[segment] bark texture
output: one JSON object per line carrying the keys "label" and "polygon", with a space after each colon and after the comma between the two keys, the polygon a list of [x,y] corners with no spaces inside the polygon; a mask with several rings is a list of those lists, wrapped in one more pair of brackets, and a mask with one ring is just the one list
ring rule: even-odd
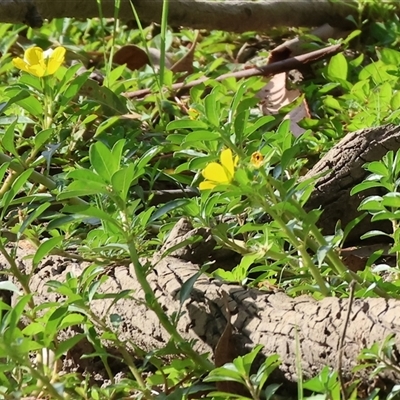
{"label": "bark texture", "polygon": [[[264,345],[263,356],[278,353],[282,360],[279,375],[290,381],[295,381],[296,334],[300,344],[303,373],[305,377],[312,377],[326,365],[336,368],[338,357],[338,345],[349,304],[347,299],[327,298],[318,302],[307,296],[292,299],[280,292],[265,292],[240,286],[224,284],[203,275],[196,282],[188,300],[184,303],[178,325],[180,333],[188,340],[197,340],[196,349],[202,352],[212,352],[221,336],[226,324],[221,292],[225,291],[228,295],[230,309],[237,313],[233,323],[236,331],[235,342],[238,354],[248,351],[259,343]],[[101,292],[118,293],[122,290],[133,290],[132,298],[118,301],[114,306],[110,300],[93,301],[91,306],[95,313],[107,320],[111,312],[119,314],[124,321],[118,332],[120,339],[130,341],[148,350],[162,347],[167,344],[169,338],[154,314],[143,305],[143,293],[129,267],[118,266],[111,270],[107,280],[100,288]],[[398,347],[400,343],[400,301],[373,298],[354,301],[344,342],[343,363],[344,376],[351,378],[350,370],[357,362],[356,358],[362,349],[376,341],[381,341],[392,332],[396,334]],[[172,257],[167,257],[155,264],[149,279],[159,301],[169,315],[178,311],[180,290],[184,282],[198,272],[199,267],[195,264]],[[41,266],[32,280],[32,290],[38,293],[34,302],[59,301],[60,297],[48,291],[46,284],[49,280],[65,281],[68,272],[79,277],[87,266],[84,262],[80,264],[58,257],[49,257]],[[393,381],[399,377],[387,374],[384,378]],[[1,267],[7,267],[6,260],[0,259]],[[20,252],[21,259],[28,253],[24,250]],[[25,257],[24,263],[28,269],[30,264]],[[366,374],[360,376],[366,380]]]}
{"label": "bark texture", "polygon": [[[333,2],[329,0],[288,1],[274,0],[247,1],[239,0],[169,0],[169,24],[175,26],[185,26],[195,28],[216,29],[241,32],[246,31],[259,31],[266,30],[274,26],[317,26],[327,23],[338,25],[345,23],[346,16],[357,13],[356,1]],[[0,0],[0,21],[16,23],[38,21],[38,16],[44,19],[67,17],[84,18],[99,17],[99,9],[97,0],[71,0],[65,1],[43,0]],[[118,14],[126,19],[133,19],[131,1],[138,13],[141,19],[147,22],[160,22],[162,10],[163,0],[121,0],[121,8]],[[101,0],[102,16],[109,17],[114,17],[115,0]]]}
{"label": "bark texture", "polygon": [[[380,160],[390,150],[397,151],[400,147],[400,128],[394,124],[362,130],[348,134],[321,159],[306,175],[305,179],[321,174],[325,174],[317,180],[316,189],[312,194],[306,206],[308,210],[320,208],[324,210],[319,222],[320,226],[326,234],[334,233],[336,222],[341,219],[343,229],[351,221],[362,213],[356,210],[363,198],[375,194],[382,194],[379,189],[369,190],[350,197],[350,192],[353,187],[364,180],[370,174],[362,167],[366,163]],[[372,224],[369,218],[364,218],[352,231],[348,238],[349,241],[357,241],[362,234],[372,229],[377,229],[389,231],[391,227],[390,223],[382,222]]]}

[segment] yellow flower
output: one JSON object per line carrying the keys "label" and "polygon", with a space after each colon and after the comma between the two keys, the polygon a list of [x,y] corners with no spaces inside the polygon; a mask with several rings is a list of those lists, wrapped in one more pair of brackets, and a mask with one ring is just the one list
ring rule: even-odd
{"label": "yellow flower", "polygon": [[188,111],[189,119],[191,120],[195,120],[199,117],[200,113],[196,109],[192,108],[191,107]]}
{"label": "yellow flower", "polygon": [[15,67],[31,74],[38,77],[41,77],[54,74],[59,68],[64,61],[66,49],[63,47],[58,47],[55,49],[49,49],[45,51],[38,47],[33,47],[26,50],[24,54],[24,58],[22,59],[18,57],[13,59],[13,64]]}
{"label": "yellow flower", "polygon": [[264,158],[264,157],[258,150],[251,155],[251,159],[250,161],[253,166],[258,169],[262,165]]}
{"label": "yellow flower", "polygon": [[231,149],[226,149],[221,152],[220,159],[220,164],[215,162],[210,163],[206,167],[202,172],[202,174],[206,180],[200,183],[199,188],[201,190],[213,189],[216,186],[222,184],[229,184],[233,179],[234,173],[234,169],[238,162],[238,157],[233,157]]}

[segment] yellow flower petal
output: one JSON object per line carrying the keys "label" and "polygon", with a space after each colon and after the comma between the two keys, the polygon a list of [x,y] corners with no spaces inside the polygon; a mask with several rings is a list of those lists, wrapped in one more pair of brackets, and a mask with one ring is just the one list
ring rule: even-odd
{"label": "yellow flower petal", "polygon": [[200,190],[204,190],[213,189],[216,185],[216,184],[210,181],[206,181],[208,180],[204,181],[199,184],[199,188]]}
{"label": "yellow flower petal", "polygon": [[258,168],[262,165],[264,160],[264,157],[258,150],[251,155],[251,159],[250,161],[252,165],[256,168]]}
{"label": "yellow flower petal", "polygon": [[39,64],[35,65],[28,66],[28,72],[33,75],[39,77],[43,77],[45,74],[45,68],[43,68],[43,66]]}
{"label": "yellow flower petal", "polygon": [[206,179],[216,183],[229,183],[230,181],[226,173],[226,169],[221,165],[217,163],[213,162],[209,164],[208,164],[202,172],[203,175]]}
{"label": "yellow flower petal", "polygon": [[232,179],[234,174],[234,162],[232,152],[230,149],[226,149],[221,152],[220,158],[222,166],[224,167],[226,172],[225,174],[227,177],[227,179],[229,183]]}
{"label": "yellow flower petal", "polygon": [[47,66],[46,75],[51,75],[55,73],[60,67],[64,61],[66,49],[62,47],[57,47],[51,54],[47,59]]}
{"label": "yellow flower petal", "polygon": [[35,65],[42,64],[44,68],[45,67],[43,54],[43,50],[39,47],[34,47],[27,49],[24,54],[24,60],[27,64],[31,65]]}
{"label": "yellow flower petal", "polygon": [[50,49],[45,52],[39,47],[33,47],[26,50],[24,54],[24,59],[19,58],[15,58],[13,61],[14,66],[22,70],[38,77],[41,77],[45,75],[51,75],[55,73],[59,68],[64,61],[66,49],[62,47],[58,47],[54,50]]}
{"label": "yellow flower petal", "polygon": [[18,57],[12,60],[14,66],[17,68],[26,72],[30,72],[28,64],[22,59]]}

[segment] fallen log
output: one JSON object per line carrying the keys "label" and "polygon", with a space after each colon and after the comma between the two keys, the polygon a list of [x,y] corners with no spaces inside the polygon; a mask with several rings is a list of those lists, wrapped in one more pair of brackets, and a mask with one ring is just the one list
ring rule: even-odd
{"label": "fallen log", "polygon": [[[257,344],[264,344],[263,355],[279,354],[282,361],[278,380],[296,381],[296,341],[298,341],[303,375],[306,379],[316,375],[325,365],[336,368],[339,355],[338,347],[341,339],[349,305],[349,299],[331,298],[317,301],[307,295],[292,299],[282,292],[267,292],[235,285],[229,285],[203,275],[196,281],[188,299],[184,302],[178,324],[179,331],[187,341],[194,340],[196,350],[212,354],[227,323],[221,294],[224,290],[228,295],[229,307],[235,315],[233,322],[235,330],[235,343],[238,355],[247,352]],[[148,351],[161,348],[168,343],[169,337],[152,311],[147,308],[143,301],[143,292],[128,266],[118,266],[109,270],[107,281],[99,288],[99,292],[114,293],[129,289],[133,293],[130,299],[122,299],[112,306],[112,298],[91,301],[91,310],[108,322],[110,313],[118,314],[123,321],[117,332],[120,340],[132,342]],[[400,346],[400,302],[393,299],[368,298],[354,300],[344,340],[342,367],[343,376],[349,380],[354,377],[351,370],[357,363],[357,357],[363,349],[377,342],[381,342],[390,334],[396,334],[396,345]],[[159,301],[169,316],[180,310],[179,293],[183,283],[199,271],[198,265],[173,257],[167,257],[156,263],[148,279]],[[51,280],[64,282],[68,273],[78,277],[89,264],[76,262],[56,256],[50,256],[41,265],[31,280],[31,290],[36,293],[35,300],[37,304],[49,301],[61,301],[60,294],[50,293],[47,284]],[[394,383],[400,377],[386,371],[381,378]],[[357,374],[365,382],[369,381],[367,371],[362,371]],[[19,254],[20,260],[28,254],[22,250]],[[0,266],[7,267],[6,261],[1,257]],[[29,262],[25,257],[24,264],[29,269]],[[81,362],[78,353],[74,362]]]}
{"label": "fallen log", "polygon": [[[304,208],[308,210],[321,208],[323,212],[318,222],[319,226],[325,234],[333,234],[337,223],[340,219],[342,228],[362,214],[357,209],[363,199],[368,196],[383,194],[381,189],[368,190],[350,197],[351,189],[366,178],[370,173],[363,168],[365,163],[381,160],[386,153],[391,150],[395,152],[400,148],[400,127],[392,125],[383,126],[360,130],[348,134],[323,156],[319,162],[306,174],[305,179],[324,174],[317,180],[315,188]],[[391,227],[390,223],[383,221],[371,223],[370,218],[366,217],[353,229],[348,237],[348,242],[358,242],[361,235],[373,229],[377,229],[390,232]]]}

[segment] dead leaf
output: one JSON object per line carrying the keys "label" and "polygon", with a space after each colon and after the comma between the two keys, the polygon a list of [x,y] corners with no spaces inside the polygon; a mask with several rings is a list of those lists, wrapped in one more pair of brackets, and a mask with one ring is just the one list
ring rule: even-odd
{"label": "dead leaf", "polygon": [[196,30],[195,37],[193,42],[190,47],[188,52],[179,60],[171,67],[171,71],[175,73],[182,72],[187,72],[188,74],[192,74],[193,72],[193,66],[194,54],[199,37],[199,32],[200,31]]}
{"label": "dead leaf", "polygon": [[[132,70],[132,71],[137,70],[147,65],[151,65],[155,68],[158,69],[160,66],[161,53],[160,50],[153,48],[148,48],[148,53],[143,49],[135,45],[127,45],[122,47],[114,54],[113,61],[116,64],[121,65],[126,64],[128,68]],[[170,69],[172,65],[171,57],[167,53],[165,60],[165,64],[166,68]]]}
{"label": "dead leaf", "polygon": [[349,254],[348,256],[342,257],[342,262],[346,265],[348,269],[354,272],[362,271],[365,269],[367,260],[368,259],[360,257],[353,254]]}
{"label": "dead leaf", "polygon": [[303,99],[301,103],[296,107],[291,110],[284,118],[285,120],[288,119],[290,120],[290,130],[295,137],[298,137],[303,134],[306,130],[298,125],[298,121],[299,122],[305,118],[309,118],[311,117],[307,103],[305,99]]}
{"label": "dead leaf", "polygon": [[[289,105],[299,97],[301,93],[298,89],[290,90],[286,89],[286,83],[287,73],[281,73],[274,76],[257,94],[260,99],[261,108],[264,115],[269,115],[278,114],[282,107]],[[305,117],[310,117],[310,115],[307,103],[305,99],[303,99],[299,106],[292,109],[283,119],[290,119],[290,128],[293,135],[297,137],[306,131],[297,124]]]}
{"label": "dead leaf", "polygon": [[[228,302],[228,296],[226,292],[222,290],[222,296],[227,316],[227,324],[218,342],[214,352],[215,364],[216,367],[220,367],[227,363],[231,363],[239,355],[236,342],[233,333],[234,329],[231,322],[231,314]],[[236,394],[245,395],[246,391],[243,385],[237,382],[227,381],[216,382],[217,391],[219,391]]]}
{"label": "dead leaf", "polygon": [[286,85],[286,80],[287,74],[285,72],[274,75],[264,87],[257,93],[257,97],[261,99],[262,110],[265,116],[266,115],[274,114],[278,113],[281,108],[291,103],[295,100],[300,96],[300,92],[297,90],[287,90]]}
{"label": "dead leaf", "polygon": [[144,50],[139,47],[135,45],[125,45],[118,50],[114,55],[113,60],[114,63],[120,65],[126,64],[128,68],[134,71],[139,69],[143,67],[144,65],[149,64],[149,56]]}

